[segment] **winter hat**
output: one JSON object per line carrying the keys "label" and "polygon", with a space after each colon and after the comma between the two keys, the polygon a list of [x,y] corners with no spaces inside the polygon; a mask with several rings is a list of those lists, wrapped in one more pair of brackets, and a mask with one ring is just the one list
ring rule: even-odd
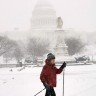
{"label": "winter hat", "polygon": [[47,60],[50,60],[55,59],[55,55],[54,55],[51,53],[50,52],[47,56]]}

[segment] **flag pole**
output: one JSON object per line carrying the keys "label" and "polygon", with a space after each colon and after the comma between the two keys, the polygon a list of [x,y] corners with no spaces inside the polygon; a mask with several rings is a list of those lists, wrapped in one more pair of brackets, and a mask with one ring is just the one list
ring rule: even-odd
{"label": "flag pole", "polygon": [[65,71],[64,73],[65,69],[63,69],[63,96],[64,96],[64,79]]}

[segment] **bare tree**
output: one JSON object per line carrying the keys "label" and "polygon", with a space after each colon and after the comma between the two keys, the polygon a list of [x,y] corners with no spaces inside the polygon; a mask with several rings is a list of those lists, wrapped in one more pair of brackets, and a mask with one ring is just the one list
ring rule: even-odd
{"label": "bare tree", "polygon": [[14,57],[17,61],[18,64],[20,61],[21,61],[24,54],[23,54],[22,50],[19,45],[16,41],[12,40],[9,39],[4,37],[4,41],[3,39],[1,44],[1,41],[0,43],[2,47],[0,51],[2,53],[0,55],[4,55],[3,56],[5,59],[7,64],[8,60],[12,60]]}
{"label": "bare tree", "polygon": [[18,63],[21,62],[22,59],[24,54],[23,54],[22,50],[21,50],[19,45],[17,43],[15,47],[14,45],[13,56],[17,61]]}
{"label": "bare tree", "polygon": [[47,40],[42,39],[38,38],[31,38],[28,43],[28,48],[27,49],[28,53],[34,57],[37,56],[43,56],[47,51],[48,53],[48,48],[49,44]]}
{"label": "bare tree", "polygon": [[12,49],[14,45],[14,41],[9,39],[8,37],[4,37],[0,36],[0,56],[6,53]]}
{"label": "bare tree", "polygon": [[77,53],[81,52],[85,45],[82,41],[82,40],[76,38],[70,37],[72,38],[66,38],[65,41],[68,47],[68,49],[69,55],[73,55]]}

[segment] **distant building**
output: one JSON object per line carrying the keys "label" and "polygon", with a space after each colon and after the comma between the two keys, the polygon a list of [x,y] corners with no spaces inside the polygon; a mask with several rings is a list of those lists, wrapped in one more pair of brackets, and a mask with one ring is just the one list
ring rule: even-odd
{"label": "distant building", "polygon": [[31,37],[39,37],[47,39],[50,43],[51,50],[56,46],[58,35],[60,34],[63,36],[59,38],[63,38],[64,40],[64,31],[63,28],[61,28],[63,31],[58,32],[55,30],[58,30],[58,26],[62,26],[61,27],[64,25],[62,23],[61,25],[61,20],[60,16],[59,19],[56,15],[56,12],[52,5],[46,0],[39,0],[34,8],[33,13],[32,11],[31,26],[29,35],[29,39]]}

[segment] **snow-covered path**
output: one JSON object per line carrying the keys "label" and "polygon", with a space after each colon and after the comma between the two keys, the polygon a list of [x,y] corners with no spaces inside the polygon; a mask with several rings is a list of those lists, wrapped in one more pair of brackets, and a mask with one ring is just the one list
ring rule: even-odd
{"label": "snow-covered path", "polygon": [[[13,72],[9,72],[10,68],[6,68],[0,69],[0,96],[35,96],[33,95],[44,88],[42,84],[39,79],[39,77],[42,67],[28,67],[30,68],[25,68],[25,69],[21,71],[18,71],[17,72],[18,68],[13,68]],[[65,70],[65,96],[96,96],[96,65],[85,65],[81,66],[67,66]],[[58,96],[62,96],[62,78],[62,74],[58,75],[58,82],[57,87],[55,88],[57,95]],[[44,96],[45,93],[45,89],[43,92],[38,95],[39,96]]]}

